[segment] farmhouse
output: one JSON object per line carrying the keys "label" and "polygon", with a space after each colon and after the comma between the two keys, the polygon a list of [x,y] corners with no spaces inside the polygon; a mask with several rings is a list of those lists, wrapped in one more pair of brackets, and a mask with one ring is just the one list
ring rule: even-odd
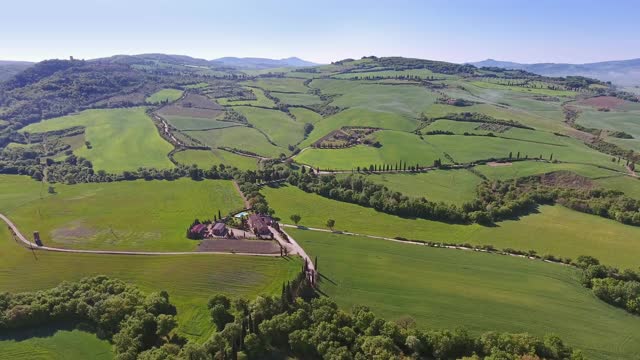
{"label": "farmhouse", "polygon": [[218,222],[214,224],[211,231],[214,236],[218,236],[222,237],[227,235],[227,230],[226,225],[222,222]]}
{"label": "farmhouse", "polygon": [[270,217],[266,216],[262,216],[258,214],[251,214],[248,219],[249,225],[255,234],[259,236],[272,236],[272,234],[268,227],[274,220]]}
{"label": "farmhouse", "polygon": [[205,224],[196,224],[189,231],[189,233],[195,237],[192,237],[196,239],[204,237],[205,233],[206,233],[207,227]]}

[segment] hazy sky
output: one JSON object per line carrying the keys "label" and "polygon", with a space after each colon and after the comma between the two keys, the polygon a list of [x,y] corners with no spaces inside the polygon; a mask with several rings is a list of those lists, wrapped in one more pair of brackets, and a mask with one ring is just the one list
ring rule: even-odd
{"label": "hazy sky", "polygon": [[47,58],[91,58],[122,54],[157,52],[187,55],[209,59],[225,56],[243,56],[279,58],[293,56],[324,63],[349,57],[358,58],[367,55],[387,56],[394,55],[460,62],[481,60],[487,58],[525,62],[572,62],[576,63],[640,57],[640,2],[636,0],[397,0],[393,1],[371,0],[364,1],[334,0],[309,1],[301,0],[264,1],[238,0],[7,0],[0,6],[0,59],[23,60],[41,60]]}

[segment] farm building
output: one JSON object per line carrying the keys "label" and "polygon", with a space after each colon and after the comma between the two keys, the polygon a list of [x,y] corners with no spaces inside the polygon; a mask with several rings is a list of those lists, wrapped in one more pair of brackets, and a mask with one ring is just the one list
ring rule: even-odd
{"label": "farm building", "polygon": [[249,225],[255,234],[259,236],[272,236],[272,234],[268,227],[272,222],[273,224],[273,219],[267,216],[262,216],[258,214],[251,214],[248,219]]}
{"label": "farm building", "polygon": [[196,239],[200,239],[204,237],[207,229],[207,226],[204,224],[195,224],[189,231],[189,232],[193,237],[191,238]]}
{"label": "farm building", "polygon": [[228,235],[227,234],[227,230],[226,225],[222,222],[218,222],[214,224],[212,228],[212,234],[215,236],[220,236],[220,237]]}

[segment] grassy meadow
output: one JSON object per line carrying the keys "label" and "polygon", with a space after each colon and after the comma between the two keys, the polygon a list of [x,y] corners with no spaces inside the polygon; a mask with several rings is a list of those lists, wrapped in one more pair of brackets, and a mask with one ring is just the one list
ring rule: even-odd
{"label": "grassy meadow", "polygon": [[365,303],[376,313],[392,320],[408,315],[416,319],[418,326],[426,328],[445,328],[464,327],[475,333],[493,330],[530,333],[542,336],[548,333],[558,334],[571,345],[581,349],[592,359],[611,359],[632,358],[640,352],[640,318],[613,307],[601,301],[579,283],[578,271],[569,267],[512,257],[447,249],[440,249],[351,236],[287,229],[288,233],[304,247],[313,259],[317,255],[321,277],[321,290],[345,308]]}
{"label": "grassy meadow", "polygon": [[168,102],[172,102],[179,99],[183,95],[183,91],[178,89],[162,89],[153,94],[146,98],[146,102],[149,103],[156,104],[160,103],[164,101]]}
{"label": "grassy meadow", "polygon": [[0,188],[4,192],[21,195],[9,196],[9,201],[0,206],[0,210],[10,217],[27,237],[34,231],[39,231],[44,244],[57,247],[80,249],[160,251],[189,251],[196,248],[197,242],[186,238],[186,230],[195,218],[204,219],[212,218],[219,210],[224,214],[243,207],[242,200],[230,181],[216,180],[193,181],[189,179],[181,179],[173,181],[137,181],[110,183],[66,185],[55,184],[56,194],[48,194],[34,181],[27,177],[1,176]]}
{"label": "grassy meadow", "polygon": [[135,170],[140,167],[170,168],[174,165],[169,161],[167,154],[173,149],[172,145],[162,139],[152,121],[145,113],[145,107],[129,108],[88,110],[72,115],[47,120],[27,126],[20,131],[34,133],[64,129],[76,126],[85,126],[85,140],[90,142],[91,150],[86,145],[74,150],[74,154],[84,157],[91,161],[95,170],[104,170],[108,172],[121,172],[125,170]]}
{"label": "grassy meadow", "polygon": [[10,359],[14,360],[27,359],[59,359],[80,360],[89,359],[106,360],[113,359],[112,345],[107,341],[98,339],[96,335],[78,330],[58,330],[56,328],[31,331],[19,331],[12,333],[12,336],[0,336],[0,359]]}
{"label": "grassy meadow", "polygon": [[258,168],[257,159],[239,155],[226,151],[218,149],[212,150],[187,150],[178,152],[174,154],[174,157],[177,162],[186,165],[196,165],[202,169],[209,169],[214,165],[219,165],[221,164],[233,166],[243,170],[255,170]]}
{"label": "grassy meadow", "polygon": [[235,110],[243,114],[254,127],[264,133],[271,141],[280,146],[286,148],[290,145],[295,145],[304,139],[304,123],[299,122],[286,115],[284,112],[276,110],[270,110],[254,107],[234,107]]}
{"label": "grassy meadow", "polygon": [[390,174],[373,174],[366,177],[369,180],[382,184],[391,190],[400,192],[405,195],[413,197],[426,197],[429,201],[451,203],[461,205],[462,203],[472,201],[476,195],[476,187],[482,180],[480,177],[466,170],[443,170],[441,171],[431,171],[424,173]]}
{"label": "grassy meadow", "polygon": [[267,137],[257,129],[242,126],[231,127],[205,131],[187,131],[186,133],[207,145],[213,148],[220,147],[226,147],[240,149],[252,152],[262,156],[271,157],[277,157],[282,153],[288,153],[288,149],[280,147],[269,142]]}
{"label": "grassy meadow", "polygon": [[[27,237],[37,227],[46,244],[77,248],[98,248],[139,249],[164,251],[171,249],[189,250],[196,245],[185,237],[185,229],[193,220],[193,216],[212,217],[220,202],[229,200],[228,207],[243,205],[230,182],[180,180],[173,182],[157,181],[55,186],[59,194],[49,195],[43,185],[26,177],[2,175],[0,179],[0,212],[10,217]],[[211,294],[221,292],[233,296],[253,297],[262,293],[277,294],[281,289],[282,282],[292,278],[299,269],[300,261],[288,259],[231,255],[128,256],[60,253],[37,251],[32,253],[14,241],[6,227],[1,226],[0,234],[0,291],[22,292],[50,288],[65,280],[73,281],[84,277],[102,274],[127,281],[146,291],[167,290],[177,306],[180,332],[203,341],[213,330],[205,304]],[[54,243],[47,233],[72,224],[80,224],[76,230],[84,229],[83,239]],[[113,232],[111,239],[99,236],[106,229]],[[7,339],[0,339],[0,348],[5,348],[1,343]]]}
{"label": "grassy meadow", "polygon": [[393,165],[401,161],[406,162],[410,165],[431,166],[436,159],[440,159],[444,162],[448,162],[442,152],[427,141],[421,139],[418,135],[406,132],[396,131],[379,131],[373,134],[373,138],[381,143],[381,147],[361,145],[343,149],[328,149],[310,148],[296,156],[295,161],[323,169],[350,170],[359,167],[367,167],[372,164],[388,164]]}
{"label": "grassy meadow", "polygon": [[524,216],[517,220],[503,221],[492,227],[481,226],[477,224],[467,225],[451,224],[421,219],[404,218],[375,211],[374,209],[328,199],[315,194],[306,193],[293,186],[283,186],[277,188],[265,187],[262,192],[283,222],[290,223],[289,217],[293,214],[299,214],[302,218],[300,225],[311,227],[325,228],[326,219],[333,218],[336,222],[335,229],[363,234],[442,242],[486,245],[490,244],[498,248],[512,248],[522,250],[535,250],[540,254],[551,254],[557,256],[575,258],[580,255],[590,255],[600,259],[603,263],[624,268],[637,268],[637,258],[640,253],[640,228],[621,224],[612,220],[578,212],[559,206],[541,206],[538,213]]}

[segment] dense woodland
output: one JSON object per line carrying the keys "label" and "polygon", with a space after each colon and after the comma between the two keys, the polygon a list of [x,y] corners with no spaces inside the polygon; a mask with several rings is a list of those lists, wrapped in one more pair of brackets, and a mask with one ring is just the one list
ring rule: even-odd
{"label": "dense woodland", "polygon": [[614,267],[607,266],[600,264],[599,260],[589,256],[580,256],[574,264],[583,270],[582,281],[583,285],[591,289],[596,296],[602,300],[615,306],[620,307],[633,314],[640,315],[640,271],[634,271],[630,269],[626,269],[622,271]]}
{"label": "dense woodland", "polygon": [[161,360],[178,359],[191,360],[284,358],[288,356],[304,359],[451,359],[455,358],[476,359],[523,359],[574,360],[585,359],[580,351],[574,350],[553,334],[540,338],[527,334],[488,332],[475,337],[463,329],[422,331],[412,318],[402,318],[394,322],[381,319],[364,306],[356,306],[350,311],[341,310],[330,298],[316,298],[302,274],[291,283],[283,285],[282,296],[259,296],[252,301],[240,298],[232,299],[222,295],[213,295],[208,302],[211,322],[218,329],[204,344],[188,341],[177,332],[176,310],[169,300],[169,294],[162,292],[145,295],[135,288],[118,280],[112,280],[102,276],[63,283],[52,289],[20,294],[0,293],[0,329],[9,330],[48,326],[69,322],[112,342],[117,360]]}

